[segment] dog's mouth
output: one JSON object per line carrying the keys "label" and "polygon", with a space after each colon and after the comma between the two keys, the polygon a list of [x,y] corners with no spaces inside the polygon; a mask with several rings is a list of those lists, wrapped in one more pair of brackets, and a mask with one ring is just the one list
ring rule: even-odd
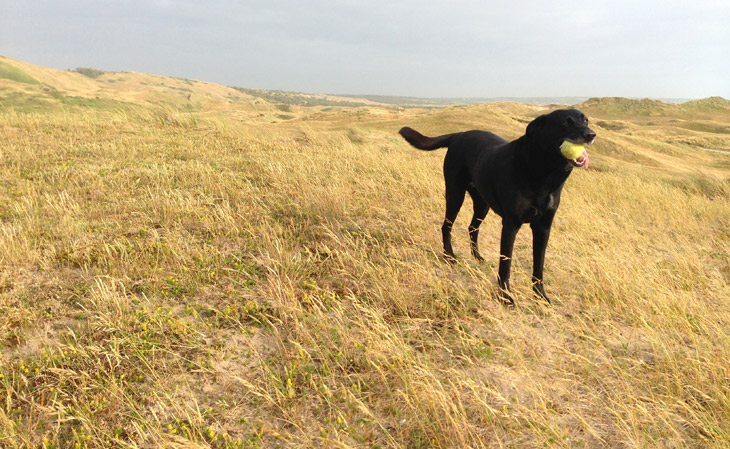
{"label": "dog's mouth", "polygon": [[[584,167],[582,168],[588,169],[589,163],[589,156],[587,150],[583,147],[583,152],[577,157],[573,159],[568,159],[571,164],[575,167],[579,168]],[[583,140],[578,142],[571,140],[567,141],[576,145],[591,145],[595,141],[595,137],[589,141]]]}
{"label": "dog's mouth", "polygon": [[584,150],[582,154],[577,158],[569,160],[571,164],[575,167],[579,167],[577,168],[583,167],[587,169],[589,164],[589,157],[587,151]]}

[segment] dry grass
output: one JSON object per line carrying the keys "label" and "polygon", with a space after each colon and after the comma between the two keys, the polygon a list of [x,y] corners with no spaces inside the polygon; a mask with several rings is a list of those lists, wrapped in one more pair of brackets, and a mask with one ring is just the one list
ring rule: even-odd
{"label": "dry grass", "polygon": [[515,138],[538,109],[508,104],[432,111],[352,110],[307,114],[308,120],[254,127],[234,115],[135,115],[112,113],[25,114],[0,112],[0,447],[211,447],[215,448],[324,447],[440,448],[461,447],[728,447],[730,443],[730,228],[729,155],[692,149],[688,139],[729,149],[727,134],[676,127],[666,119],[652,125],[627,117],[606,122],[592,151],[592,170],[574,173],[568,181],[548,252],[546,280],[556,303],[550,308],[529,295],[530,243],[528,228],[518,236],[513,283],[519,291],[515,310],[503,308],[494,297],[499,221],[490,214],[482,229],[483,266],[467,258],[466,215],[457,220],[455,244],[463,262],[452,268],[439,259],[443,191],[440,168],[443,153],[418,153],[396,138],[395,130],[407,123],[435,133],[480,126]]}

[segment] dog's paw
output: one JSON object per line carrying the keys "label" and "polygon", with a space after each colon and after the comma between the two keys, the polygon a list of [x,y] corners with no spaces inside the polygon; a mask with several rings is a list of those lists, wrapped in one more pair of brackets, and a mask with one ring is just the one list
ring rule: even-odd
{"label": "dog's paw", "polygon": [[549,304],[553,304],[551,300],[547,295],[544,289],[544,286],[543,282],[535,279],[533,279],[533,290],[536,295],[540,298],[544,300]]}
{"label": "dog's paw", "polygon": [[515,302],[512,296],[509,292],[502,290],[499,295],[499,299],[500,299],[503,305],[509,308],[514,308],[515,306]]}

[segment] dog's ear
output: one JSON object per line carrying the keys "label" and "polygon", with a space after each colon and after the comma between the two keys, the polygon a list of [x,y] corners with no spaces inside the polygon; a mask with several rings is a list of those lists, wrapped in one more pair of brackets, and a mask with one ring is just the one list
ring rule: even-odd
{"label": "dog's ear", "polygon": [[529,136],[533,135],[536,131],[536,130],[544,125],[547,119],[547,115],[541,115],[528,124],[527,128],[526,129],[526,135]]}

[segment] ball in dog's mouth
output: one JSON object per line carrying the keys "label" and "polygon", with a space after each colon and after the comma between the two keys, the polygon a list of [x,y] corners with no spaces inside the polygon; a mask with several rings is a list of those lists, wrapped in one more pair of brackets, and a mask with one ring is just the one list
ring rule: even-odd
{"label": "ball in dog's mouth", "polygon": [[573,166],[588,168],[589,160],[588,154],[583,144],[578,144],[565,140],[560,147],[561,154],[570,161]]}

